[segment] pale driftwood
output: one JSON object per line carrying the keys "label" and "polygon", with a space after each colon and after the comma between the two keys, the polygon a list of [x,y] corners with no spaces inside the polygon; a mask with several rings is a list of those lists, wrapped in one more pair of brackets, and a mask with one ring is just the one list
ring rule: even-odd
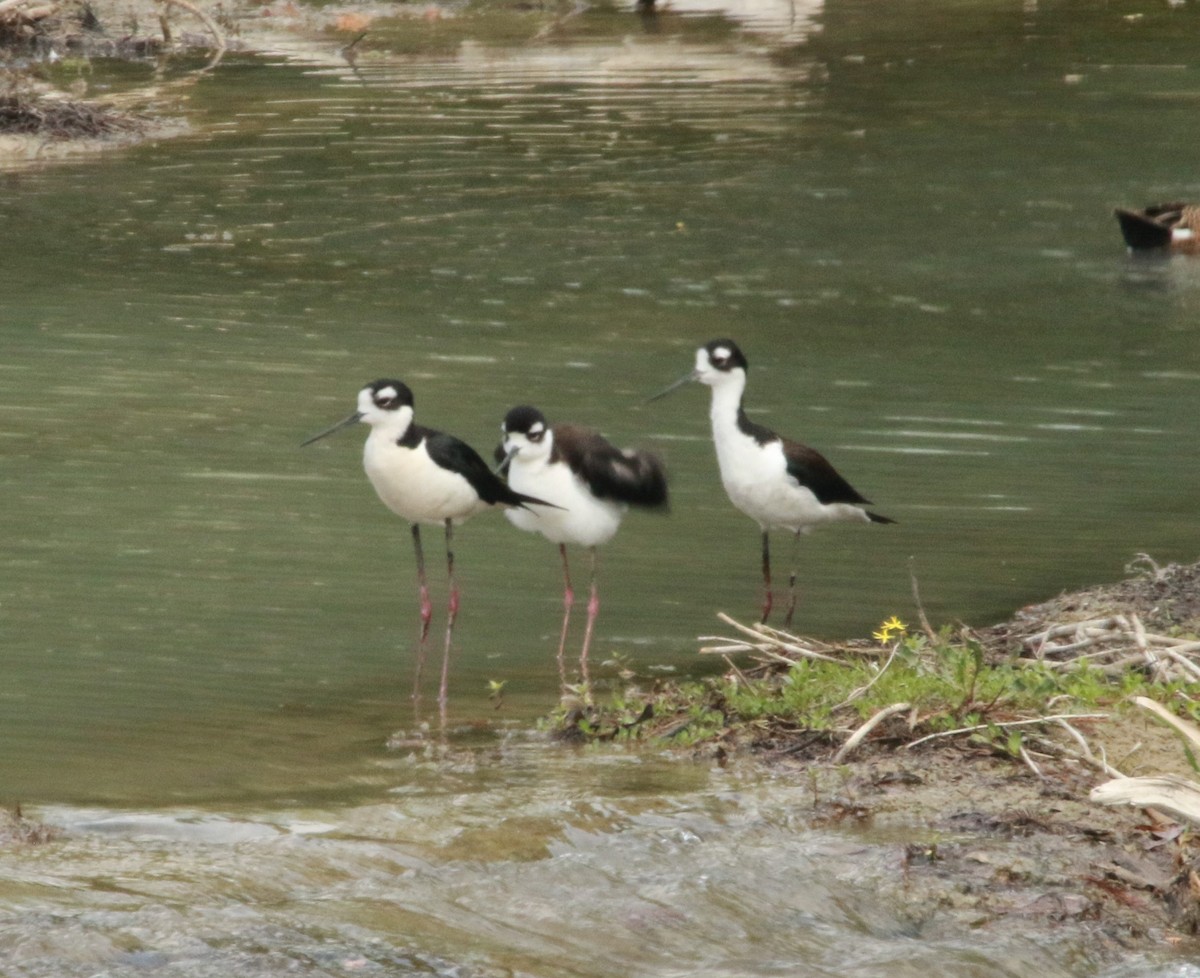
{"label": "pale driftwood", "polygon": [[[201,8],[188,0],[155,0],[160,6],[173,5],[177,6],[195,15],[214,36],[216,57],[209,63],[208,68],[213,67],[220,59],[227,47],[225,36],[211,16]],[[165,15],[159,15],[164,35],[164,41],[169,44],[171,40],[170,32]]]}
{"label": "pale driftwood", "polygon": [[878,725],[887,718],[910,708],[910,704],[902,702],[893,704],[878,711],[854,732],[834,755],[832,762],[836,764],[842,762],[869,734]]}
{"label": "pale driftwood", "polygon": [[1149,807],[1163,809],[1192,822],[1200,823],[1200,785],[1181,777],[1169,775],[1143,777],[1117,778],[1093,788],[1089,796],[1091,801],[1107,805],[1127,804],[1139,807]]}
{"label": "pale driftwood", "polygon": [[1038,778],[1044,781],[1044,776],[1041,770],[1025,747],[1021,746],[1019,749],[1019,754],[1023,761]]}
{"label": "pale driftwood", "polygon": [[933,733],[912,741],[905,745],[905,749],[910,749],[926,741],[994,728],[1005,729],[1014,727],[1043,724],[1057,720],[1084,719],[1106,719],[1108,714],[1094,713],[1096,714],[1068,714],[1038,717],[1012,721],[996,722],[981,724]]}
{"label": "pale driftwood", "polygon": [[1200,750],[1200,729],[1193,724],[1174,715],[1159,703],[1146,697],[1139,696],[1134,698],[1134,703],[1140,707],[1154,714],[1172,727],[1186,739],[1194,750]]}
{"label": "pale driftwood", "polygon": [[891,653],[886,661],[869,682],[853,690],[843,702],[834,707],[834,711],[841,709],[860,697],[879,681],[895,659],[899,649],[900,643],[898,642],[893,645]]}
{"label": "pale driftwood", "polygon": [[795,637],[789,635],[786,640],[766,634],[758,628],[752,628],[739,623],[724,612],[719,612],[717,618],[756,641],[751,642],[747,641],[741,646],[730,644],[731,640],[726,637],[708,636],[700,636],[698,641],[723,641],[726,645],[701,649],[711,654],[718,649],[722,654],[734,651],[756,652],[772,660],[794,664],[795,660],[776,652],[775,648],[806,658],[840,664],[846,664],[841,660],[801,645]]}

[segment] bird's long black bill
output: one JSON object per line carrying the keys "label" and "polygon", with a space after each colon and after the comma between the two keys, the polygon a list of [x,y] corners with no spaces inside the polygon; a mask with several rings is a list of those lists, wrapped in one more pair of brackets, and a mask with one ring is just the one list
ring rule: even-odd
{"label": "bird's long black bill", "polygon": [[356,412],[329,428],[309,438],[301,443],[300,447],[305,447],[348,426],[352,425],[361,421],[362,416],[360,412]]}
{"label": "bird's long black bill", "polygon": [[692,371],[677,380],[664,389],[648,398],[643,403],[648,404],[658,400],[666,396],[685,384],[690,382],[696,379],[696,372]]}

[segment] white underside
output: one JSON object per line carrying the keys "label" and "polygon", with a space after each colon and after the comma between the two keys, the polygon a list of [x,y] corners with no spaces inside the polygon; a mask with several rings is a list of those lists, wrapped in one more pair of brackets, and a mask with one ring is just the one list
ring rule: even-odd
{"label": "white underside", "polygon": [[620,504],[595,498],[565,463],[550,464],[546,459],[523,460],[517,454],[510,464],[508,478],[509,486],[517,492],[538,498],[563,508],[555,509],[535,505],[528,509],[509,509],[504,513],[512,524],[523,530],[540,533],[554,543],[568,543],[591,547],[602,545],[610,540],[617,531],[625,510]]}
{"label": "white underside", "polygon": [[794,532],[806,532],[823,523],[846,521],[869,522],[869,517],[860,506],[845,503],[822,504],[813,493],[788,474],[782,443],[778,441],[762,445],[741,431],[736,423],[740,391],[731,391],[738,399],[720,396],[726,392],[714,388],[712,419],[713,434],[722,482],[733,505],[758,523],[762,529],[784,529]]}
{"label": "white underside", "polygon": [[443,524],[447,518],[458,524],[490,506],[480,500],[466,478],[436,464],[429,456],[423,443],[412,450],[396,444],[394,434],[374,427],[364,445],[364,469],[381,500],[392,511],[411,523]]}

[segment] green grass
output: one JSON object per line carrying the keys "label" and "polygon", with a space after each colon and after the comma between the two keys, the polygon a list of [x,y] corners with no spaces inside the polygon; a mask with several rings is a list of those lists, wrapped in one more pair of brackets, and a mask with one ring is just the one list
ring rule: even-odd
{"label": "green grass", "polygon": [[1006,754],[1018,754],[1032,726],[1012,727],[1004,724],[1058,714],[1109,712],[1131,697],[1144,694],[1161,702],[1180,702],[1183,683],[1153,683],[1142,671],[1127,671],[1114,679],[1084,662],[1063,670],[997,656],[972,639],[959,639],[946,632],[936,636],[904,636],[880,654],[864,654],[862,649],[845,650],[838,662],[807,660],[749,677],[745,668],[732,670],[724,676],[679,683],[659,683],[651,691],[623,683],[587,707],[562,708],[547,724],[560,735],[586,741],[651,741],[687,746],[730,741],[774,744],[803,736],[824,745],[838,742],[879,711],[901,702],[910,707],[872,734],[892,742],[974,727],[964,735]]}

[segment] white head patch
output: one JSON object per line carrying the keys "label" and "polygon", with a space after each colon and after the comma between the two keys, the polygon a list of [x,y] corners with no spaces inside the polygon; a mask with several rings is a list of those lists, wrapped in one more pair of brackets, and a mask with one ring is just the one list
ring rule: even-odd
{"label": "white head patch", "polygon": [[536,422],[530,426],[528,434],[533,435],[537,435],[543,433],[545,430],[545,425],[541,422]]}

